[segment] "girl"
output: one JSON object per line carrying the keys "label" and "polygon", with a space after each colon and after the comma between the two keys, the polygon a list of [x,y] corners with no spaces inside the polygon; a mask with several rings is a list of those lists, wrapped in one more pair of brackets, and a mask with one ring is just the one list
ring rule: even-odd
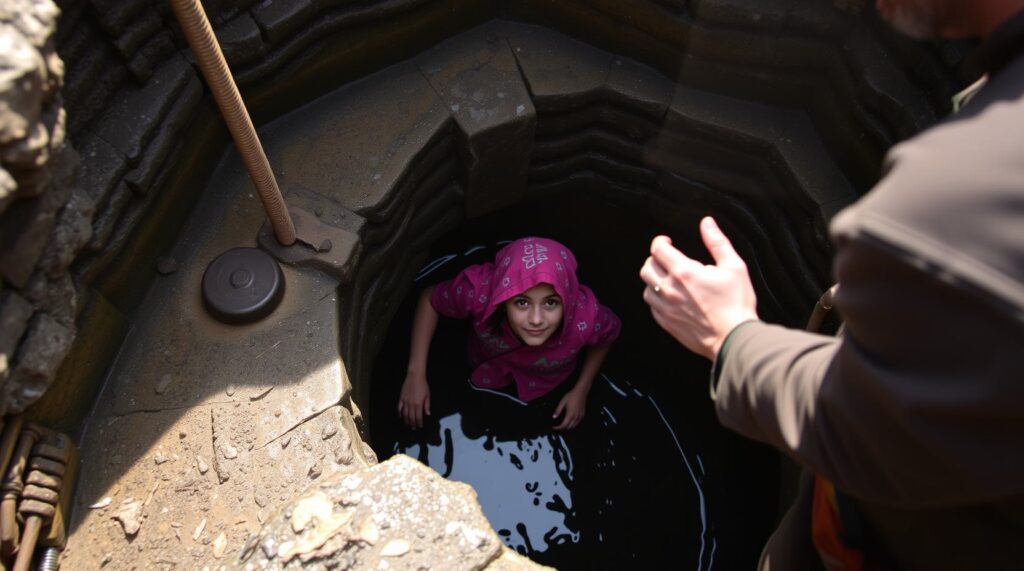
{"label": "girl", "polygon": [[619,335],[621,325],[617,315],[598,302],[590,289],[577,282],[575,257],[568,248],[550,239],[529,237],[514,241],[498,251],[495,262],[470,266],[453,279],[428,288],[421,294],[414,318],[408,369],[399,400],[398,413],[413,428],[422,428],[424,416],[430,414],[430,393],[426,376],[427,357],[439,314],[455,318],[473,320],[467,356],[473,370],[469,381],[478,388],[508,391],[527,403],[547,394],[564,382],[575,369],[580,349],[587,349],[577,382],[559,401],[552,418],[565,414],[555,429],[562,430],[576,427],[585,415],[587,395],[612,343]]}

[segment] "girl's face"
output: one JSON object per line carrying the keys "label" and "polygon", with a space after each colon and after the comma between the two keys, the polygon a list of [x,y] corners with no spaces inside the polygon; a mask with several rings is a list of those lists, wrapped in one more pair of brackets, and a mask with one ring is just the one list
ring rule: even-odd
{"label": "girl's face", "polygon": [[503,302],[509,324],[516,335],[528,346],[539,346],[548,340],[558,329],[561,323],[563,315],[563,307],[562,300],[551,285],[544,283],[535,286]]}

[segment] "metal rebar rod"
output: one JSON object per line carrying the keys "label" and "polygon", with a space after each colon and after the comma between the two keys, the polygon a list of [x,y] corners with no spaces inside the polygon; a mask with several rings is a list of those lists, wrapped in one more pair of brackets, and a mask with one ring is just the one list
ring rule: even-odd
{"label": "metal rebar rod", "polygon": [[296,231],[266,156],[202,5],[199,0],[169,0],[175,15],[195,56],[200,69],[208,84],[271,222],[276,238],[282,245],[291,246],[296,240]]}
{"label": "metal rebar rod", "polygon": [[805,328],[807,331],[816,333],[820,332],[824,319],[833,307],[835,294],[838,288],[837,283],[825,291],[815,306]]}
{"label": "metal rebar rod", "polygon": [[23,415],[19,414],[7,418],[5,423],[3,435],[0,438],[0,476],[5,475],[7,471],[8,464],[14,451],[23,423]]}
{"label": "metal rebar rod", "polygon": [[23,538],[18,550],[16,559],[12,569],[14,571],[28,571],[35,551],[35,547],[43,524],[43,518],[34,515],[27,518],[23,534]]}

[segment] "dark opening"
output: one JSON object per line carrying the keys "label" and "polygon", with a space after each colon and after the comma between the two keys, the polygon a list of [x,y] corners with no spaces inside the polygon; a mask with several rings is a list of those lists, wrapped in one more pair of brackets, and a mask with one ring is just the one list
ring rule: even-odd
{"label": "dark opening", "polygon": [[[382,460],[400,450],[429,463],[442,474],[474,484],[484,510],[507,545],[540,562],[560,568],[657,568],[692,561],[683,568],[751,568],[775,520],[779,496],[778,457],[769,449],[739,437],[718,425],[708,395],[709,362],[684,350],[656,325],[642,299],[638,272],[653,236],[668,232],[683,250],[706,257],[696,235],[653,224],[647,214],[584,192],[568,192],[520,203],[464,224],[435,242],[428,259],[440,265],[415,284],[395,315],[373,367],[370,416],[373,447]],[[492,260],[497,242],[529,235],[549,236],[569,246],[579,259],[579,280],[593,289],[600,300],[621,316],[624,328],[588,398],[587,420],[574,431],[558,433],[540,428],[524,429],[533,413],[495,397],[478,398],[466,385],[465,323],[442,317],[429,360],[433,415],[427,427],[414,433],[396,417],[397,395],[405,374],[412,313],[421,287],[452,276],[468,264]],[[678,228],[695,228],[700,211],[684,215],[693,221]]]}

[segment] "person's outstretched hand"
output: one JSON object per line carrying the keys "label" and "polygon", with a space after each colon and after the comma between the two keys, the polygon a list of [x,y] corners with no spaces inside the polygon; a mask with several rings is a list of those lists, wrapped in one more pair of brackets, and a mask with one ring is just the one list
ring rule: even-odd
{"label": "person's outstretched hand", "polygon": [[756,298],[745,263],[711,217],[705,217],[699,225],[703,241],[715,261],[715,265],[706,265],[688,257],[672,246],[671,240],[665,236],[657,236],[651,243],[651,252],[640,272],[641,279],[647,284],[643,297],[658,324],[689,350],[713,360],[717,355],[726,336],[740,323],[758,319],[756,311]]}
{"label": "person's outstretched hand", "polygon": [[586,404],[587,394],[574,388],[564,395],[557,406],[552,417],[557,418],[564,413],[564,416],[559,424],[555,426],[555,430],[567,430],[572,429],[579,425],[586,413]]}
{"label": "person's outstretched hand", "polygon": [[405,423],[414,429],[422,428],[425,416],[430,416],[430,392],[426,377],[409,374],[403,383],[398,404],[398,412]]}

